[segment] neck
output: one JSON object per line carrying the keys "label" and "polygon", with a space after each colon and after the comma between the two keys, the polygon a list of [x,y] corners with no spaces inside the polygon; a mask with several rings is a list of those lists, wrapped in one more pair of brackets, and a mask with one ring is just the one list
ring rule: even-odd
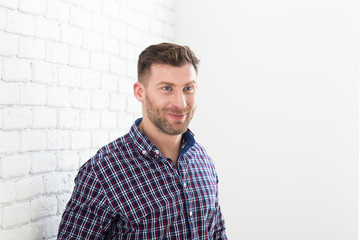
{"label": "neck", "polygon": [[138,127],[141,132],[159,149],[162,155],[167,157],[171,159],[174,163],[176,165],[177,165],[177,161],[179,154],[182,135],[170,135],[165,133],[156,127],[150,122],[143,119],[139,125]]}

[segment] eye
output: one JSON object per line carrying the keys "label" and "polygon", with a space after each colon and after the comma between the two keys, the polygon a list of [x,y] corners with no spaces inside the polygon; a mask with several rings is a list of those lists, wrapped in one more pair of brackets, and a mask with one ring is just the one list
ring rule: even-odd
{"label": "eye", "polygon": [[195,89],[191,86],[187,86],[189,87],[185,87],[184,90],[184,91],[189,92],[191,92]]}
{"label": "eye", "polygon": [[167,91],[171,91],[172,89],[172,88],[168,86],[164,86],[163,88],[162,86],[162,90]]}

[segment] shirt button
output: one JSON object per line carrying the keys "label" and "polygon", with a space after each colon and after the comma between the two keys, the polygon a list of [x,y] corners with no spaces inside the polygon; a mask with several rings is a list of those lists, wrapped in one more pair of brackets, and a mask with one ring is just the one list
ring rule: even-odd
{"label": "shirt button", "polygon": [[190,216],[190,218],[193,214],[193,213],[191,210],[189,214]]}
{"label": "shirt button", "polygon": [[142,154],[146,155],[144,154],[146,154],[146,150],[142,150]]}
{"label": "shirt button", "polygon": [[158,155],[159,154],[159,150],[155,150],[155,153]]}
{"label": "shirt button", "polygon": [[185,183],[182,185],[185,187],[188,185]]}

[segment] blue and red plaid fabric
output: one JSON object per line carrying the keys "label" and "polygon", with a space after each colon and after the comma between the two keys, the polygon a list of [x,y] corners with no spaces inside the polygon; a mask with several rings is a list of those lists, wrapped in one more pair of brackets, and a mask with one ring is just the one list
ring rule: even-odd
{"label": "blue and red plaid fabric", "polygon": [[177,239],[227,239],[223,219],[218,201],[218,180],[213,163],[202,146],[195,142],[193,135],[189,130],[183,134],[180,154],[177,168],[171,160],[161,155],[157,147],[152,144],[136,126],[142,121],[138,119],[127,134],[102,148],[88,161],[81,167],[75,181],[75,187],[71,198],[67,205],[60,224],[58,239]]}

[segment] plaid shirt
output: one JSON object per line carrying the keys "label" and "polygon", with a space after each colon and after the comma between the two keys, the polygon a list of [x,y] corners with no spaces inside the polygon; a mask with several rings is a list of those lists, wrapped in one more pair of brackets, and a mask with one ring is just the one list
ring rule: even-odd
{"label": "plaid shirt", "polygon": [[170,159],[162,156],[157,147],[152,144],[136,126],[142,121],[138,119],[127,134],[102,148],[88,161],[81,167],[75,181],[75,187],[71,198],[67,205],[60,224],[58,239],[191,239],[227,239],[223,219],[218,201],[218,179],[212,162],[202,146],[195,142],[193,135],[189,130],[183,134],[180,154],[177,168]]}

